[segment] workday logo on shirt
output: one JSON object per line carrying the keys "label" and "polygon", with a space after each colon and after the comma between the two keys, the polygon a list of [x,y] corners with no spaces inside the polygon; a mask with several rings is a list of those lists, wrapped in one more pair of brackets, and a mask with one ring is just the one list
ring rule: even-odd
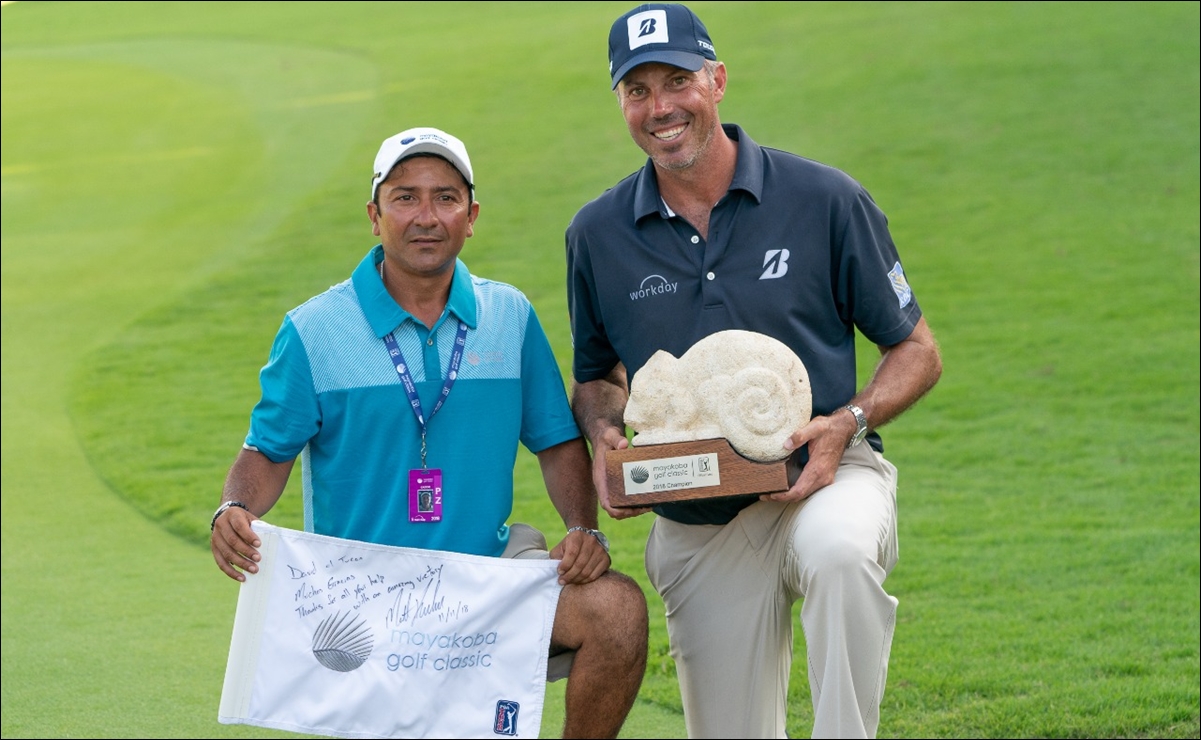
{"label": "workday logo on shirt", "polygon": [[663,276],[655,274],[644,278],[638,289],[630,292],[630,297],[631,301],[635,301],[645,298],[675,293],[678,286],[677,282],[669,283]]}

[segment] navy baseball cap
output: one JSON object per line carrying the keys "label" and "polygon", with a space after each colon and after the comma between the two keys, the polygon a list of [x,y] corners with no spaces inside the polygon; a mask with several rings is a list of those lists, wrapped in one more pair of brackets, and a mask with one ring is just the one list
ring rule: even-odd
{"label": "navy baseball cap", "polygon": [[702,68],[705,60],[717,60],[716,53],[706,28],[699,18],[688,8],[680,4],[664,4],[654,3],[641,5],[623,15],[612,25],[609,37],[609,68],[614,89],[630,69],[643,63],[659,62],[695,72]]}

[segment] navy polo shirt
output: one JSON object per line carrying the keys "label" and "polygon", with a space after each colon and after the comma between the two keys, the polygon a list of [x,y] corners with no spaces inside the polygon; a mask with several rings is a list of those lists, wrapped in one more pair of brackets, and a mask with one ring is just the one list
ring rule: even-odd
{"label": "navy polo shirt", "polygon": [[[738,146],[736,173],[728,191],[711,212],[708,240],[668,208],[660,196],[652,161],[580,209],[566,231],[569,308],[574,348],[573,374],[578,383],[604,378],[619,361],[625,365],[631,379],[655,351],[664,350],[678,358],[700,339],[720,330],[741,329],[769,335],[787,344],[805,364],[813,387],[813,414],[826,415],[846,404],[856,391],[855,328],[875,344],[891,346],[908,337],[922,315],[907,281],[884,215],[863,186],[838,169],[793,154],[757,145],[739,126],[727,124],[722,129]],[[756,498],[668,504],[655,508],[659,514],[688,523],[724,523]],[[874,431],[868,440],[876,450],[884,449]]]}

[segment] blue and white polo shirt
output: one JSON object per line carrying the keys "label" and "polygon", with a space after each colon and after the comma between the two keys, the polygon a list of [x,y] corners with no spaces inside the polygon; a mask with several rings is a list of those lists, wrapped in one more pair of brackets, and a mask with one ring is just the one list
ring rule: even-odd
{"label": "blue and white polo shirt", "polygon": [[[431,330],[394,303],[377,272],[384,253],[378,245],[363,259],[350,278],[288,312],[276,337],[268,362],[259,375],[263,395],[253,411],[246,445],[277,463],[302,457],[305,530],[315,533],[381,544],[497,556],[506,546],[513,495],[513,470],[519,441],[535,453],[580,436],[568,404],[562,377],[544,332],[528,299],[512,286],[472,276],[461,260],[456,263],[447,309]],[[443,472],[443,520],[436,523],[411,523],[408,510],[409,471],[420,467],[420,429],[382,337],[393,331],[428,417],[442,389],[459,321],[468,324],[464,354],[455,383],[441,408],[427,422],[427,465]]]}

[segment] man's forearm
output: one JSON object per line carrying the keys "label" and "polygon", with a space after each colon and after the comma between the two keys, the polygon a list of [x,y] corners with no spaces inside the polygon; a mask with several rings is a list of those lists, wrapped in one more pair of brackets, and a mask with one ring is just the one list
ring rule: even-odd
{"label": "man's forearm", "polygon": [[619,364],[603,379],[579,383],[573,383],[571,405],[577,423],[584,435],[594,444],[607,429],[615,428],[624,433],[624,411],[628,397],[627,375],[624,366]]}
{"label": "man's forearm", "polygon": [[851,401],[862,408],[871,428],[875,429],[883,426],[897,417],[913,405],[937,383],[942,371],[941,356],[936,342],[923,317],[908,338],[894,346],[882,349],[882,358],[871,380]]}
{"label": "man's forearm", "polygon": [[591,479],[591,461],[583,440],[578,438],[542,451],[537,454],[548,493],[553,505],[563,520],[566,527],[582,526],[592,529],[597,527],[597,495]]}
{"label": "man's forearm", "polygon": [[245,505],[251,513],[258,517],[265,515],[275,504],[282,494],[295,460],[279,463],[275,463],[256,450],[242,449],[227,475],[222,495],[222,502],[238,501]]}

